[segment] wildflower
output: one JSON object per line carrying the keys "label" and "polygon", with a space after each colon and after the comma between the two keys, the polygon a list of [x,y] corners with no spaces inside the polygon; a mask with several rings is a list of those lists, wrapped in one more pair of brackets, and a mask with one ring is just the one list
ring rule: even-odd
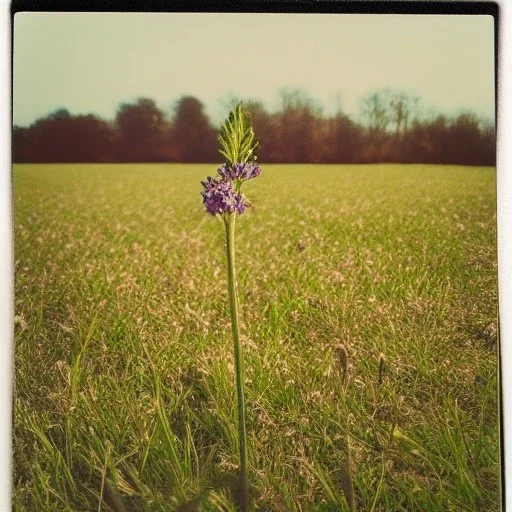
{"label": "wildflower", "polygon": [[254,153],[259,144],[255,137],[253,129],[247,116],[242,110],[242,106],[238,105],[230,114],[222,128],[219,138],[221,145],[220,153],[228,160],[217,169],[218,178],[209,177],[201,183],[204,189],[201,193],[206,210],[210,215],[222,214],[242,214],[249,205],[244,195],[240,193],[242,183],[261,175],[261,168],[255,163],[256,157]]}
{"label": "wildflower", "polygon": [[248,463],[246,432],[244,386],[244,371],[243,348],[240,337],[238,304],[235,263],[235,226],[236,214],[243,213],[249,204],[240,191],[243,182],[257,177],[262,171],[254,162],[256,158],[254,151],[259,146],[249,119],[239,104],[230,114],[221,129],[219,140],[221,147],[219,151],[226,159],[226,163],[220,166],[217,171],[219,178],[207,177],[206,181],[201,182],[203,189],[201,193],[206,210],[211,215],[220,214],[224,224],[226,235],[227,279],[234,353],[235,378],[238,414],[239,470],[236,489],[234,496],[240,512],[247,512],[249,508]]}
{"label": "wildflower", "polygon": [[256,164],[252,162],[244,162],[246,163],[223,164],[217,171],[219,175],[222,179],[229,180],[236,180],[245,181],[257,177],[261,172],[260,168]]}
{"label": "wildflower", "polygon": [[227,213],[235,213],[242,214],[248,205],[245,198],[242,194],[235,192],[232,181],[226,180],[218,180],[209,176],[206,181],[201,182],[204,188],[201,194],[203,198],[203,202],[208,213],[212,215]]}

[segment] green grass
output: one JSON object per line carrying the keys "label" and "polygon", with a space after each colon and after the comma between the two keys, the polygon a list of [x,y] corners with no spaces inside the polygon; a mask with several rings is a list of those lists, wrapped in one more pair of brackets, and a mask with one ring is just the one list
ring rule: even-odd
{"label": "green grass", "polygon": [[[498,428],[496,210],[494,168],[383,165],[367,166],[263,165],[263,175],[245,186],[253,208],[237,221],[238,284],[247,380],[246,391],[250,472],[254,511],[346,511],[347,439],[358,511],[499,511],[499,432]],[[236,476],[238,447],[235,392],[222,223],[202,212],[199,181],[216,170],[211,165],[18,165],[14,166],[15,294],[14,511],[233,511],[230,489]],[[342,343],[349,353],[347,386],[343,386],[336,349]]]}

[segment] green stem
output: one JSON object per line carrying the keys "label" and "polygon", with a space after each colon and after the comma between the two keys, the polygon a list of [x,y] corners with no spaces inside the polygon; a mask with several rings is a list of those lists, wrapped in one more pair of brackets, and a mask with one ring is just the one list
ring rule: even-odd
{"label": "green stem", "polygon": [[237,398],[238,418],[239,451],[240,459],[238,488],[235,496],[241,511],[246,512],[248,508],[247,453],[245,413],[244,388],[243,389],[244,373],[243,355],[239,332],[239,321],[238,302],[236,284],[235,255],[235,224],[236,214],[227,214],[224,219],[226,231],[227,266],[228,288],[232,329],[232,333],[234,345],[234,357]]}

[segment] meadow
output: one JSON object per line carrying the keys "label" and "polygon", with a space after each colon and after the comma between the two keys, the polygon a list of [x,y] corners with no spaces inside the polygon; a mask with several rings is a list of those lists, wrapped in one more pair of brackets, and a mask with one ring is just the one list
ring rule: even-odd
{"label": "meadow", "polygon": [[[348,475],[352,475],[357,511],[499,511],[500,491],[495,168],[415,165],[262,165],[262,176],[248,183],[245,191],[254,206],[237,220],[238,283],[246,370],[246,393],[251,490],[254,511],[349,511],[344,495]],[[15,267],[15,360],[13,508],[16,512],[234,511],[230,491],[237,468],[236,404],[222,222],[203,211],[200,180],[215,173],[216,165],[17,165],[13,172]]]}

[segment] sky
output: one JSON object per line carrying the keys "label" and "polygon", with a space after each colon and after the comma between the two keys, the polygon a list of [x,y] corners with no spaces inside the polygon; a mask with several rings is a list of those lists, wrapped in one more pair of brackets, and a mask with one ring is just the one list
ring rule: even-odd
{"label": "sky", "polygon": [[206,112],[215,123],[220,123],[227,115],[229,97],[261,100],[270,112],[280,109],[280,90],[298,88],[320,102],[326,115],[333,114],[339,109],[357,118],[362,97],[374,91],[386,87],[419,97],[426,114],[430,109],[452,115],[461,110],[471,110],[490,121],[494,121],[494,19],[489,15],[409,15],[214,13],[22,13],[15,14],[13,52],[13,124],[27,126],[59,108],[66,108],[74,115],[92,113],[108,120],[114,119],[119,105],[143,97],[150,97],[169,115],[180,96],[194,95],[204,103]]}

